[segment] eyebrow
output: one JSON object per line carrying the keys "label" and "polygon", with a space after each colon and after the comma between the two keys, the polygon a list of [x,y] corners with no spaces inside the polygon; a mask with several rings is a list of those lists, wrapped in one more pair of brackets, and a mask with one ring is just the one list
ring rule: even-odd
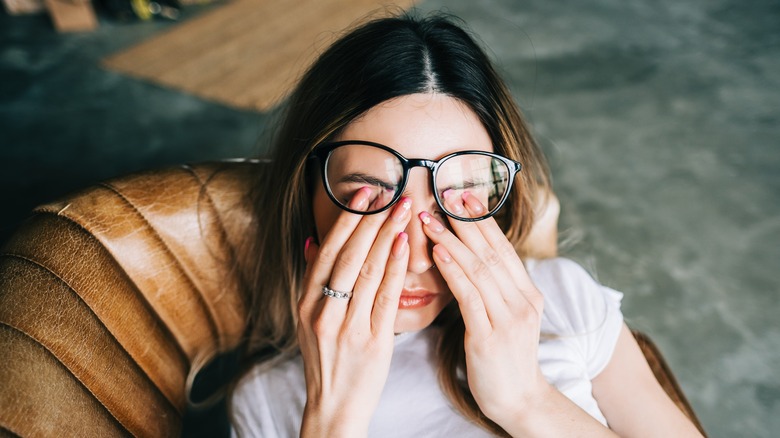
{"label": "eyebrow", "polygon": [[398,186],[392,183],[367,174],[361,173],[352,173],[342,176],[336,183],[359,183],[383,187],[388,190],[393,190]]}

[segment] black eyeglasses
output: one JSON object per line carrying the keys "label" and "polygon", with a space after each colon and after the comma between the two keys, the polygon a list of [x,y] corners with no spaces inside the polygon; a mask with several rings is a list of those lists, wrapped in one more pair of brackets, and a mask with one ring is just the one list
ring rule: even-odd
{"label": "black eyeglasses", "polygon": [[[363,215],[379,213],[388,209],[400,199],[408,180],[410,170],[415,167],[425,167],[431,171],[433,191],[437,204],[446,215],[458,220],[471,222],[485,219],[492,216],[502,207],[509,195],[516,174],[522,167],[520,163],[497,154],[481,151],[459,151],[437,160],[417,159],[408,159],[389,147],[374,142],[352,140],[323,143],[315,147],[308,159],[316,158],[320,164],[323,184],[329,197],[341,208],[350,212]],[[459,196],[466,190],[486,206],[487,213],[478,217],[463,217],[448,209],[444,202],[445,196],[455,195]],[[353,210],[347,206],[355,193],[363,187],[369,187],[372,192],[367,210]]]}

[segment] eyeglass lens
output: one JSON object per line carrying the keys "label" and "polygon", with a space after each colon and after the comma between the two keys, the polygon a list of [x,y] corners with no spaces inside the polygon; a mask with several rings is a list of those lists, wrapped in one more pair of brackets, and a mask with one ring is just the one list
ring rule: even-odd
{"label": "eyeglass lens", "polygon": [[[369,187],[372,191],[367,213],[379,211],[395,200],[403,185],[404,172],[403,165],[399,158],[390,152],[380,148],[366,145],[343,145],[333,150],[330,155],[325,172],[330,191],[342,207],[346,207],[356,192],[363,187]],[[454,199],[459,200],[462,193],[468,191],[487,207],[488,215],[497,207],[508,189],[509,170],[503,161],[489,155],[474,153],[452,156],[439,164],[435,179],[435,186],[438,197],[444,205],[439,206],[452,216],[463,217],[463,212],[459,215],[447,208],[445,198],[456,195]]]}

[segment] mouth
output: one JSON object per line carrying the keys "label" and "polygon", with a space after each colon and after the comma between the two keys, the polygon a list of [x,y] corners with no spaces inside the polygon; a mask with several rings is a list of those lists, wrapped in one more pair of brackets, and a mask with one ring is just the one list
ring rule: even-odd
{"label": "mouth", "polygon": [[428,290],[422,289],[416,289],[412,290],[408,289],[403,289],[399,302],[398,309],[400,310],[420,308],[428,305],[433,302],[437,294]]}

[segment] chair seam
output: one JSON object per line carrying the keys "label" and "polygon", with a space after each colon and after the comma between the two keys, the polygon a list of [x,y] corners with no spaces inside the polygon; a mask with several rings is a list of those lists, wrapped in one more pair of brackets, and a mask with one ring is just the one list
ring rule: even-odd
{"label": "chair seam", "polygon": [[[105,323],[86,301],[76,291],[68,282],[50,268],[37,261],[21,255],[5,252],[3,252],[0,257],[10,257],[20,259],[39,267],[45,272],[51,275],[65,285],[71,293],[77,297],[97,320],[101,322],[106,331],[124,353],[131,359],[135,366],[148,381],[158,394],[180,415],[184,413],[178,409],[173,401],[161,390],[144,369],[135,362],[133,356],[107,327]],[[61,362],[66,369],[67,369],[75,376],[68,366]],[[30,338],[35,339],[35,338],[25,332]],[[38,343],[45,346],[44,344],[36,339]],[[58,356],[49,350],[56,358]],[[96,399],[102,403],[96,396]],[[0,323],[6,324],[1,321]],[[21,332],[24,331],[17,329]]]}
{"label": "chair seam", "polygon": [[42,347],[46,351],[78,382],[111,416],[129,435],[134,435],[128,428],[104,402],[77,376],[73,372],[50,348],[35,337],[20,328],[13,326],[3,321],[0,321],[0,325],[5,326],[25,336]]}
{"label": "chair seam", "polygon": [[[198,290],[197,296],[200,303],[207,311],[209,326],[211,332],[215,339],[219,339],[219,333],[213,316],[209,310],[205,300],[196,286],[190,275],[184,267],[180,260],[174,253],[166,242],[157,230],[141,211],[125,196],[115,187],[108,183],[104,182],[99,185],[113,192],[140,216],[157,239],[163,246],[165,250],[172,258],[176,263],[189,284],[193,289]],[[192,361],[188,360],[191,364],[198,359],[194,357]]]}
{"label": "chair seam", "polygon": [[[158,313],[141,291],[140,288],[128,273],[126,269],[117,261],[115,256],[111,253],[102,241],[95,235],[93,231],[71,217],[59,214],[59,211],[54,211],[43,208],[37,208],[33,211],[37,214],[51,216],[68,222],[82,230],[88,238],[95,242],[112,257],[113,265],[117,267],[122,273],[129,283],[133,285],[136,294],[145,305],[150,312],[155,316],[157,320],[161,320]],[[165,324],[161,324],[160,327],[165,330],[174,344],[180,357],[186,362],[190,361],[183,347],[175,336]],[[20,255],[5,252],[0,255],[7,255],[16,256],[27,259]],[[30,262],[37,263],[34,260],[28,259]],[[48,267],[40,265],[48,270]],[[50,270],[55,276],[57,274]]]}
{"label": "chair seam", "polygon": [[[224,241],[229,249],[229,255],[228,253],[229,262],[235,266],[236,262],[236,249],[232,244],[228,236],[226,227],[222,217],[214,202],[212,197],[207,189],[207,185],[210,178],[204,181],[194,170],[192,166],[188,165],[185,165],[181,167],[188,173],[200,184],[200,189],[198,193],[202,193],[212,209],[219,225],[220,231],[220,236]],[[222,336],[218,336],[219,351],[223,351],[224,348]],[[198,213],[197,217],[198,221],[199,231],[203,232],[200,228],[200,207],[197,208]],[[208,309],[216,321],[216,316],[214,316],[212,308],[209,305]],[[243,295],[238,296],[243,300]],[[237,279],[241,282],[241,278]],[[198,198],[200,199],[200,194]]]}

